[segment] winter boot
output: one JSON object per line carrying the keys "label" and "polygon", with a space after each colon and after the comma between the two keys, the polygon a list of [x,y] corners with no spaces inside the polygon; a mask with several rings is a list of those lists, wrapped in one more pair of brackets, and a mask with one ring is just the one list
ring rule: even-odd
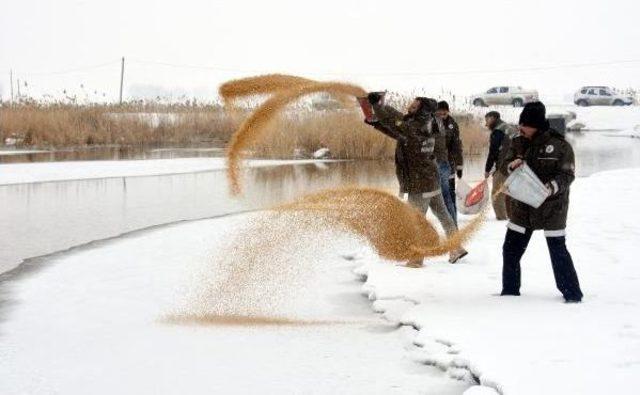
{"label": "winter boot", "polygon": [[460,248],[456,250],[451,252],[449,256],[449,263],[453,264],[457,262],[468,254],[468,253],[464,248]]}

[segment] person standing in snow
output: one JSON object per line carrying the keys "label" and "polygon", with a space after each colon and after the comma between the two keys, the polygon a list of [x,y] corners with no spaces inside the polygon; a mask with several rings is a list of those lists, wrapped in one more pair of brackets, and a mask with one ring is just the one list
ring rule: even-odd
{"label": "person standing in snow", "polygon": [[485,178],[487,179],[492,175],[492,204],[497,220],[507,220],[509,212],[509,198],[503,193],[495,193],[501,189],[507,176],[504,165],[505,157],[511,143],[512,137],[510,127],[507,123],[502,120],[499,112],[495,111],[490,111],[485,116],[485,126],[491,131],[489,151],[485,165]]}
{"label": "person standing in snow", "polygon": [[441,101],[437,103],[436,116],[439,129],[442,133],[445,141],[446,161],[438,160],[440,176],[440,181],[443,197],[450,214],[457,224],[457,215],[455,185],[455,177],[462,178],[463,163],[462,144],[458,124],[450,114],[448,102]]}
{"label": "person standing in snow", "polygon": [[[457,227],[445,205],[440,188],[439,175],[434,152],[439,130],[435,127],[434,114],[437,104],[434,99],[422,97],[416,97],[409,107],[407,114],[403,114],[392,107],[381,104],[381,94],[373,92],[368,94],[368,101],[372,106],[377,120],[372,122],[365,120],[365,122],[397,141],[395,158],[396,168],[396,173],[400,186],[400,193],[402,197],[406,194],[409,202],[425,214],[430,207],[443,227],[447,235],[451,235],[457,231]],[[449,262],[454,263],[466,255],[467,251],[461,248],[450,253]],[[408,263],[410,267],[422,267],[422,259]]]}
{"label": "person standing in snow", "polygon": [[534,208],[522,202],[512,199],[510,217],[503,247],[503,287],[501,295],[520,295],[521,274],[520,261],[527,247],[534,230],[544,230],[557,287],[564,297],[566,302],[580,302],[583,296],[571,256],[566,247],[565,232],[569,203],[570,186],[575,177],[574,150],[561,134],[550,128],[546,116],[546,108],[540,101],[526,104],[521,114],[519,122],[520,136],[514,139],[505,159],[505,170],[510,172],[526,163],[536,175],[547,186],[548,197],[538,209]]}

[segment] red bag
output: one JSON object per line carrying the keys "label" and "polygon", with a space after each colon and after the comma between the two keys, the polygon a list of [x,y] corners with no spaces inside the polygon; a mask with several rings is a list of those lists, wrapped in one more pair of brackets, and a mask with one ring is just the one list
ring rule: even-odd
{"label": "red bag", "polygon": [[472,189],[467,195],[465,199],[465,206],[470,207],[476,205],[485,199],[485,195],[488,185],[487,180],[480,183]]}

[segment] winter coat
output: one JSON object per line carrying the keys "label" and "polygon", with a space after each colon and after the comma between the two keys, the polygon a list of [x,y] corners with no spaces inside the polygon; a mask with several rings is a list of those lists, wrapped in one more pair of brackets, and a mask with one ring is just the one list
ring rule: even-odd
{"label": "winter coat", "polygon": [[[485,172],[489,173],[495,168],[497,172],[504,168],[504,160],[511,144],[512,138],[513,137],[509,125],[500,119],[494,127],[490,136],[490,147],[485,166]],[[508,173],[502,173],[506,176]]]}
{"label": "winter coat", "polygon": [[397,141],[395,157],[396,172],[402,193],[439,193],[440,189],[437,164],[434,156],[435,136],[438,132],[433,126],[433,118],[431,114],[420,112],[418,114],[405,116],[390,106],[373,105],[373,109],[378,121],[374,127]]}
{"label": "winter coat", "polygon": [[448,153],[446,132],[446,128],[442,120],[434,117],[433,120],[432,128],[435,140],[434,149],[434,155],[437,162],[448,162]]}
{"label": "winter coat", "polygon": [[450,116],[449,116],[443,120],[443,125],[445,129],[445,133],[447,152],[452,174],[453,174],[458,170],[463,170],[463,151],[462,142],[460,138],[460,131],[457,122]]}
{"label": "winter coat", "polygon": [[550,130],[537,132],[531,140],[521,137],[513,138],[511,146],[504,160],[503,171],[508,171],[508,164],[517,158],[523,159],[542,182],[552,190],[552,194],[543,203],[540,207],[536,209],[522,202],[511,199],[510,221],[514,224],[528,229],[565,230],[569,205],[569,198],[570,186],[575,177],[575,161],[573,149],[560,133],[550,128]]}

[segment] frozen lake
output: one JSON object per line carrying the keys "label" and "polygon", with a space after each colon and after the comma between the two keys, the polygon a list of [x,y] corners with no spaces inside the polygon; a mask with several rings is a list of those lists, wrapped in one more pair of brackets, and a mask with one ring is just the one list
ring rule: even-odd
{"label": "frozen lake", "polygon": [[[393,163],[389,161],[348,161],[267,167],[247,169],[246,192],[242,198],[229,199],[225,170],[198,171],[194,173],[89,179],[49,182],[35,182],[11,185],[0,185],[0,213],[4,226],[0,227],[0,273],[13,268],[26,258],[46,254],[89,242],[119,235],[134,230],[178,221],[212,217],[268,207],[314,190],[351,184],[376,186],[393,190],[397,188]],[[590,132],[570,136],[576,152],[578,176],[586,176],[598,171],[640,166],[640,140],[611,134]],[[483,157],[467,158],[465,178],[478,181],[483,173]]]}

